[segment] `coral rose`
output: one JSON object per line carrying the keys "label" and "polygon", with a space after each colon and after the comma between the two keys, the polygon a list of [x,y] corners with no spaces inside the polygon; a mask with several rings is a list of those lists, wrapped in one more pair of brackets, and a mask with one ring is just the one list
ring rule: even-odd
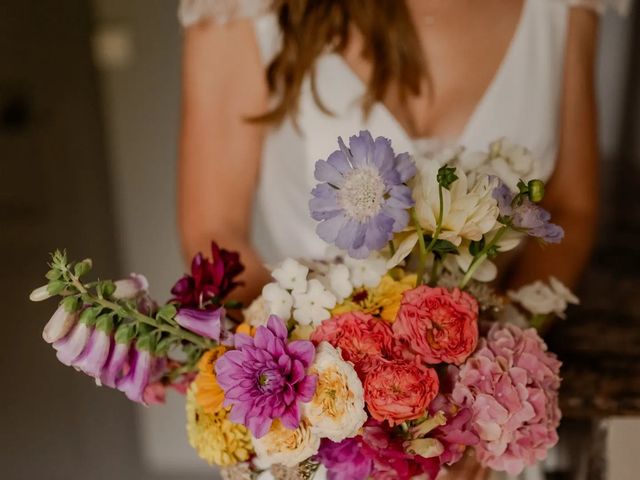
{"label": "coral rose", "polygon": [[323,322],[309,338],[317,345],[323,341],[327,341],[336,348],[340,348],[343,359],[352,362],[361,379],[371,369],[380,358],[387,358],[392,356],[394,343],[392,330],[387,323],[370,315],[359,312],[351,312],[336,316]]}
{"label": "coral rose", "polygon": [[458,289],[450,291],[444,288],[434,288],[426,286],[420,286],[405,293],[393,329],[396,338],[405,351],[420,356],[423,361],[430,364],[444,363],[462,364],[475,349],[478,341],[478,303],[474,297]]}
{"label": "coral rose", "polygon": [[387,420],[392,427],[405,421],[416,419],[422,416],[431,402],[439,392],[439,382],[436,371],[411,360],[379,360],[375,367],[366,375],[365,386],[365,400],[372,417],[380,421]]}

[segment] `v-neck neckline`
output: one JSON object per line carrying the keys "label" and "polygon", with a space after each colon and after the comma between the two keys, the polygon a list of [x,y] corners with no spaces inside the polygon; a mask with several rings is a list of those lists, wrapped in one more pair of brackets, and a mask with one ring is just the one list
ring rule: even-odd
{"label": "v-neck neckline", "polygon": [[[528,11],[530,0],[524,0],[516,26],[506,50],[491,80],[486,87],[474,107],[470,112],[463,127],[458,135],[445,138],[432,136],[416,137],[411,136],[404,126],[391,111],[384,102],[376,102],[375,106],[378,107],[379,111],[395,125],[409,143],[415,145],[436,142],[464,143],[464,139],[468,137],[469,133],[479,117],[484,107],[492,96],[510,63],[522,35],[523,28]],[[339,63],[350,77],[358,84],[360,92],[364,94],[366,87],[365,83],[351,67],[343,56],[336,51],[328,54],[337,57]]]}

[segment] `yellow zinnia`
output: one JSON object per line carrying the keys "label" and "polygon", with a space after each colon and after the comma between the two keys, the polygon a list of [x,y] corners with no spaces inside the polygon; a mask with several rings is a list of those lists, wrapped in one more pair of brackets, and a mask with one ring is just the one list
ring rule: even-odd
{"label": "yellow zinnia", "polygon": [[403,293],[408,290],[414,288],[416,283],[416,275],[412,274],[396,280],[389,275],[385,275],[381,280],[379,284],[374,288],[355,291],[352,295],[341,304],[334,308],[331,313],[334,315],[355,311],[359,311],[380,317],[390,323],[394,322],[401,303]]}
{"label": "yellow zinnia", "polygon": [[221,409],[224,399],[224,393],[217,381],[215,370],[215,363],[226,351],[225,347],[220,346],[208,351],[203,355],[198,364],[199,372],[195,380],[197,387],[196,401],[203,410],[208,413],[215,413]]}
{"label": "yellow zinnia", "polygon": [[198,387],[195,383],[188,389],[186,402],[187,424],[187,432],[190,445],[195,449],[200,457],[209,463],[221,466],[228,466],[247,461],[253,452],[250,434],[245,426],[231,422],[228,418],[229,408],[219,409],[216,413],[210,413],[204,410],[197,402]]}

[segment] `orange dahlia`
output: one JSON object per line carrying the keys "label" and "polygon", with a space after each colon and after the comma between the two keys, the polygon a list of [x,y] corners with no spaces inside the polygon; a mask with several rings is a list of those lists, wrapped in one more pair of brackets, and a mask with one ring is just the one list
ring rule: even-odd
{"label": "orange dahlia", "polygon": [[200,360],[198,365],[199,371],[195,380],[195,384],[197,385],[196,402],[206,413],[216,413],[221,409],[224,399],[224,393],[217,381],[215,370],[215,362],[225,353],[226,348],[221,345],[206,352]]}

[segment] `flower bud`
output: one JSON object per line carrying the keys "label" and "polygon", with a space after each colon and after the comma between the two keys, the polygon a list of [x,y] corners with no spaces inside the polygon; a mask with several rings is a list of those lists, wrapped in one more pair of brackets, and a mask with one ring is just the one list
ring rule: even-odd
{"label": "flower bud", "polygon": [[414,454],[419,455],[424,458],[432,458],[440,456],[444,451],[444,447],[441,442],[433,438],[423,438],[409,441],[404,444],[405,447],[408,452]]}
{"label": "flower bud", "polygon": [[147,291],[149,286],[148,281],[144,275],[132,273],[129,278],[116,281],[115,284],[116,288],[113,297],[117,299],[130,299],[134,298],[139,294]]}
{"label": "flower bud", "polygon": [[221,320],[224,316],[225,312],[224,308],[219,308],[215,310],[202,310],[186,308],[181,308],[174,317],[176,322],[182,327],[192,332],[202,336],[216,341],[220,341],[221,331]]}
{"label": "flower bud", "polygon": [[81,277],[86,274],[91,270],[92,266],[92,260],[90,259],[86,259],[76,264],[74,268],[74,273],[77,277]]}
{"label": "flower bud", "polygon": [[53,343],[58,341],[65,337],[77,323],[79,316],[77,312],[68,312],[65,306],[61,305],[56,310],[46,325],[43,330],[42,337],[48,343]]}
{"label": "flower bud", "polygon": [[529,200],[535,203],[541,202],[544,197],[545,193],[545,186],[543,181],[535,179],[528,182],[528,194]]}
{"label": "flower bud", "polygon": [[49,292],[48,288],[48,284],[40,287],[33,290],[29,296],[29,299],[34,302],[44,301],[52,296]]}
{"label": "flower bud", "polygon": [[433,415],[431,415],[419,424],[412,428],[411,431],[413,437],[418,438],[423,437],[430,433],[433,429],[437,428],[446,424],[446,417],[442,411],[439,411]]}

